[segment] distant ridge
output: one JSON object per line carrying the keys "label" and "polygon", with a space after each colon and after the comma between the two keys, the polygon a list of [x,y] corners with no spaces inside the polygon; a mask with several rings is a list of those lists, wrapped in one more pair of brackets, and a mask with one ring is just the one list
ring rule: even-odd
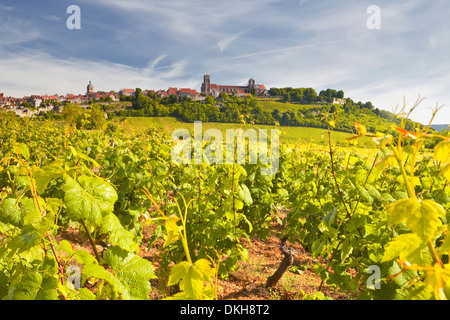
{"label": "distant ridge", "polygon": [[431,128],[435,129],[437,131],[441,131],[445,130],[449,128],[450,124],[433,124],[435,125],[431,125]]}

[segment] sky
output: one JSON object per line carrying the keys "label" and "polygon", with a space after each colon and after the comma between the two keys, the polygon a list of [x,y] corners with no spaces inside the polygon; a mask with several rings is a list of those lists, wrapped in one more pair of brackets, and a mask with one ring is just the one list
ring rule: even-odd
{"label": "sky", "polygon": [[[20,97],[33,94],[85,94],[88,82],[92,81],[96,91],[118,91],[123,88],[164,89],[171,87],[200,89],[204,74],[211,74],[211,83],[231,85],[246,85],[251,77],[267,87],[313,87],[318,93],[329,88],[344,91],[345,97],[357,102],[371,101],[377,108],[391,111],[400,110],[404,105],[408,111],[419,97],[426,98],[411,115],[411,120],[429,124],[433,107],[442,106],[433,124],[450,123],[450,1],[446,0],[348,0],[344,1],[328,0],[126,0],[0,0],[0,91],[7,96]],[[69,29],[66,22],[72,22],[73,12],[66,9],[72,5],[80,7],[80,29]],[[379,10],[374,12],[371,8],[375,5]]]}

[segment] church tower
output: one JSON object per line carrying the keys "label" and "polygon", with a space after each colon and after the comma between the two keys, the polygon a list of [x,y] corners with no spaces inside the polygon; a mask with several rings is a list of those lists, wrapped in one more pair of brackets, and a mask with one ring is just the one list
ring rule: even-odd
{"label": "church tower", "polygon": [[210,76],[211,75],[208,74],[204,75],[204,80],[201,89],[201,93],[210,94],[211,92],[211,85]]}
{"label": "church tower", "polygon": [[248,87],[250,90],[255,89],[255,81],[253,78],[249,79],[248,86]]}
{"label": "church tower", "polygon": [[87,94],[91,94],[94,93],[94,87],[91,82],[92,81],[89,81],[89,85],[87,87]]}

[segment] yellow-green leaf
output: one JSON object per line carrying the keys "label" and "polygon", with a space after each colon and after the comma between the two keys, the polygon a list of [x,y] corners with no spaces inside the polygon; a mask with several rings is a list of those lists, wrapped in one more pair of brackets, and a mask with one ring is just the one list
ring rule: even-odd
{"label": "yellow-green leaf", "polygon": [[444,163],[446,163],[450,162],[450,139],[448,139],[446,140],[441,142],[435,146],[435,149],[434,158]]}
{"label": "yellow-green leaf", "polygon": [[431,200],[424,200],[420,201],[417,199],[403,199],[390,206],[390,211],[389,222],[392,224],[396,224],[402,222],[406,223],[414,233],[418,235],[423,241],[427,241],[433,237],[442,223],[439,218],[446,214],[442,206]]}
{"label": "yellow-green leaf", "polygon": [[181,279],[185,277],[190,266],[190,263],[186,261],[182,261],[174,266],[171,270],[169,277],[168,284],[169,286],[177,284]]}
{"label": "yellow-green leaf", "polygon": [[388,154],[390,155],[385,156],[382,160],[377,163],[373,171],[374,179],[377,179],[385,168],[390,165],[392,165],[396,163],[395,160],[395,156],[392,154]]}
{"label": "yellow-green leaf", "polygon": [[450,180],[450,164],[446,165],[441,171],[441,175],[443,175],[449,182]]}
{"label": "yellow-green leaf", "polygon": [[164,244],[163,247],[165,247],[170,244],[178,240],[180,236],[180,233],[182,229],[182,227],[177,225],[177,223],[179,219],[176,215],[172,215],[166,219],[165,228],[166,228],[167,236]]}
{"label": "yellow-green leaf", "polygon": [[407,234],[403,234],[396,237],[393,241],[389,243],[386,249],[383,257],[381,261],[382,262],[390,261],[398,258],[412,262],[411,255],[414,252],[424,244],[420,237],[413,233],[409,233]]}

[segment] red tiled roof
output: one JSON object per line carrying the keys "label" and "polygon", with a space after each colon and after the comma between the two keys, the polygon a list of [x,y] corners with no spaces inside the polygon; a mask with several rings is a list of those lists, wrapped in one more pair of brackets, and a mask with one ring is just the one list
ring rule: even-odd
{"label": "red tiled roof", "polygon": [[175,94],[176,95],[178,91],[178,90],[177,88],[173,88],[169,87],[168,92],[169,95]]}

